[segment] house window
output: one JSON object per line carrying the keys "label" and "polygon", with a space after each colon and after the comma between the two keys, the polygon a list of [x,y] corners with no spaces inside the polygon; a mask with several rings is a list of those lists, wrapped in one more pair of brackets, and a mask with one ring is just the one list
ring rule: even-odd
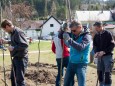
{"label": "house window", "polygon": [[54,24],[50,24],[50,27],[54,27]]}

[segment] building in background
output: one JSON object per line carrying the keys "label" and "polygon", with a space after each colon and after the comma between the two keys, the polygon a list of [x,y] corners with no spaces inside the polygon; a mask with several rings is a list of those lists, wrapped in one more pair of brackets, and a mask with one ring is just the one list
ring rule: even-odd
{"label": "building in background", "polygon": [[75,18],[74,19],[78,21],[81,21],[83,24],[88,26],[88,28],[92,29],[93,27],[94,22],[99,21],[105,22],[108,23],[114,24],[115,22],[112,17],[112,15],[110,11],[105,11],[99,10],[101,11],[76,11],[75,16]]}
{"label": "building in background", "polygon": [[[54,35],[58,33],[58,29],[59,30],[61,25],[60,21],[55,18],[56,17],[50,16],[47,20],[43,20],[33,21],[32,20],[26,21],[21,24],[21,27],[24,31],[28,38],[32,37],[30,38],[35,39],[37,39],[40,37],[41,38],[44,39],[48,40],[46,39],[53,39],[51,37],[54,33]],[[40,36],[40,32],[42,29],[42,32],[41,37]]]}
{"label": "building in background", "polygon": [[61,22],[53,16],[50,16],[41,26],[42,33],[42,37],[48,36],[52,33],[57,34],[60,28],[61,24]]}
{"label": "building in background", "polygon": [[34,21],[28,20],[30,21],[26,21],[21,24],[21,29],[23,29],[27,37],[30,38],[31,37],[33,39],[38,39],[38,37],[40,34],[41,27],[40,29],[40,27],[43,23],[43,21]]}
{"label": "building in background", "polygon": [[102,21],[113,21],[112,16],[110,11],[76,11],[75,15],[75,19],[78,21],[85,22],[89,22]]}

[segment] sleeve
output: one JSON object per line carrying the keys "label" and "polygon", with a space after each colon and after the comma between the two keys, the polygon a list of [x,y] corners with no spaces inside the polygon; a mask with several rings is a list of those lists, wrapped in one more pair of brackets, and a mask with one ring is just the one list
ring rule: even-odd
{"label": "sleeve", "polygon": [[111,33],[109,33],[108,36],[108,45],[106,49],[103,51],[106,53],[112,52],[114,49],[114,44],[115,46],[114,39]]}
{"label": "sleeve", "polygon": [[91,41],[91,36],[88,34],[86,34],[83,38],[81,43],[79,43],[75,41],[72,39],[68,40],[69,45],[80,51],[84,50],[90,43]]}
{"label": "sleeve", "polygon": [[56,53],[55,50],[56,48],[53,40],[52,47],[52,52],[55,53]]}
{"label": "sleeve", "polygon": [[63,40],[65,45],[69,48],[70,48],[70,46],[67,40]]}
{"label": "sleeve", "polygon": [[98,52],[97,44],[96,40],[96,36],[95,34],[93,41],[93,48],[95,53]]}
{"label": "sleeve", "polygon": [[17,37],[15,39],[17,40],[15,40],[17,44],[18,45],[14,46],[14,50],[17,51],[24,50],[28,48],[28,43],[25,35],[24,32],[18,32],[15,37]]}

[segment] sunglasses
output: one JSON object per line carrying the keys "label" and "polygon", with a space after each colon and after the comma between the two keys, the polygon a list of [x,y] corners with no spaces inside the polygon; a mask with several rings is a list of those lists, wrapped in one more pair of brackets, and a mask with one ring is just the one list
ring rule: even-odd
{"label": "sunglasses", "polygon": [[76,30],[71,30],[71,32],[76,32]]}

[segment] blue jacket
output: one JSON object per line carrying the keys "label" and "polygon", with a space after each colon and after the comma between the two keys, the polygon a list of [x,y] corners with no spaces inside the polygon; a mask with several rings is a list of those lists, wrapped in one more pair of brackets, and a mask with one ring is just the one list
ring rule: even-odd
{"label": "blue jacket", "polygon": [[90,32],[84,31],[78,36],[77,37],[72,34],[70,34],[71,38],[72,39],[68,40],[68,43],[70,47],[70,62],[73,63],[77,63],[75,64],[80,63],[88,63],[88,61],[89,63],[88,58],[90,54],[90,49],[91,35],[88,33]]}

